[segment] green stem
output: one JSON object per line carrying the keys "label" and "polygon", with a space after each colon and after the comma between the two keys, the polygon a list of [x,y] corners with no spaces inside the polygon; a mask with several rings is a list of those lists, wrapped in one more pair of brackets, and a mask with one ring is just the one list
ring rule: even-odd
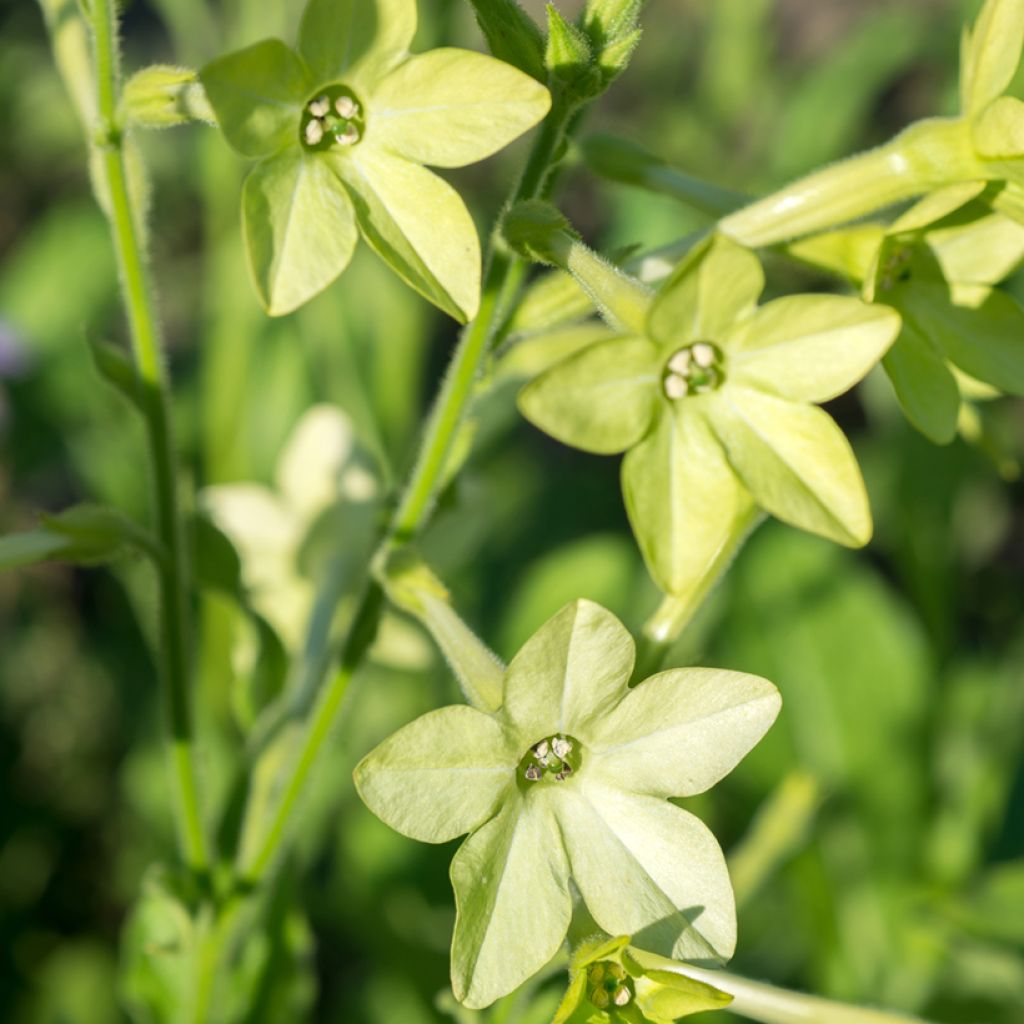
{"label": "green stem", "polygon": [[131,336],[134,360],[141,385],[152,467],[157,534],[168,556],[159,570],[161,658],[173,777],[176,781],[180,840],[185,861],[193,871],[204,874],[210,864],[197,791],[189,687],[189,616],[185,549],[177,496],[174,442],[169,407],[169,385],[164,365],[151,284],[143,248],[142,231],[132,206],[123,147],[124,136],[117,120],[120,80],[112,0],[92,0],[90,11],[94,39],[99,126],[93,144],[97,147],[109,204],[108,212]]}

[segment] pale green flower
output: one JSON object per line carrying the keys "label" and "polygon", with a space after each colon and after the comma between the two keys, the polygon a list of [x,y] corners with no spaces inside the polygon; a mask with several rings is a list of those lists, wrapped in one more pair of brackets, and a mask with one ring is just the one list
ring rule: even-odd
{"label": "pale green flower", "polygon": [[716,840],[699,820],[666,799],[703,792],[730,771],[767,730],[778,712],[781,698],[772,684],[758,677],[721,670],[693,668],[665,671],[629,690],[634,660],[633,639],[613,615],[593,603],[581,600],[562,609],[524,645],[505,672],[500,706],[450,706],[425,714],[386,740],[357,766],[354,780],[365,803],[387,824],[409,837],[438,844],[470,832],[450,866],[458,913],[452,947],[452,984],[456,997],[470,1007],[483,1007],[519,985],[552,958],[564,939],[572,912],[571,877],[595,922],[608,933],[639,935],[647,948],[714,965],[730,957],[735,945],[735,909],[728,873]]}

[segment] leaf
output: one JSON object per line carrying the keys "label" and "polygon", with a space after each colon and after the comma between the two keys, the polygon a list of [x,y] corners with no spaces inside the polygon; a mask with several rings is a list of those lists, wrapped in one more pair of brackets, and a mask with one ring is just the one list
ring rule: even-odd
{"label": "leaf", "polygon": [[565,444],[599,454],[615,454],[633,446],[648,432],[654,415],[660,383],[660,361],[656,347],[643,337],[604,341],[586,348],[548,370],[520,393],[518,403],[522,414],[536,426]]}
{"label": "leaf", "polygon": [[67,542],[65,538],[44,529],[0,536],[0,571],[10,570],[60,558],[67,549]]}
{"label": "leaf", "polygon": [[516,988],[547,963],[562,944],[571,916],[567,861],[548,801],[543,794],[530,793],[528,798],[517,796],[500,813],[466,840],[451,862],[451,878],[456,900],[456,921],[451,954],[451,979],[455,997],[469,1008],[481,1008]]}
{"label": "leaf", "polygon": [[326,84],[343,77],[358,88],[365,88],[380,79],[405,56],[415,34],[417,13],[415,0],[308,0],[299,30],[299,51],[308,63],[317,84]]}
{"label": "leaf", "polygon": [[88,344],[93,363],[101,377],[136,408],[141,411],[145,411],[146,407],[140,380],[133,361],[127,353],[119,347],[103,341],[87,339]]}
{"label": "leaf", "polygon": [[479,827],[516,794],[514,771],[523,752],[515,748],[511,734],[493,717],[468,706],[454,705],[429,712],[399,730],[378,746],[357,765],[353,775],[358,794],[374,814],[396,831],[423,842],[442,843]]}
{"label": "leaf", "polygon": [[347,266],[358,238],[352,204],[347,193],[322,160],[297,148],[270,158],[255,166],[246,179],[243,195],[243,224],[250,269],[260,299],[269,315],[278,316],[294,311],[329,285]]}
{"label": "leaf", "polygon": [[1024,7],[1016,0],[987,0],[971,31],[965,33],[961,57],[960,91],[962,112],[969,116],[975,116],[1007,89],[1016,71],[1024,42]]}
{"label": "leaf", "polygon": [[268,39],[216,59],[201,69],[200,80],[228,143],[243,156],[260,157],[274,153],[289,145],[299,146],[301,107],[314,85],[302,60],[280,40]]}
{"label": "leaf", "polygon": [[474,317],[479,304],[481,261],[479,240],[473,222],[461,198],[446,182],[421,166],[362,143],[351,151],[330,157],[332,168],[351,193],[361,234],[384,261],[415,290],[462,323]]}
{"label": "leaf", "polygon": [[492,54],[497,58],[508,63],[541,82],[546,82],[547,76],[544,60],[545,40],[540,28],[515,0],[470,0],[479,26],[485,37]]}
{"label": "leaf", "polygon": [[832,419],[820,408],[793,403],[750,389],[728,385],[709,403],[709,418],[729,460],[758,505],[779,519],[849,546],[861,546],[869,541],[872,530],[870,510],[860,470],[847,440]]}
{"label": "leaf", "polygon": [[960,392],[955,379],[942,355],[929,341],[914,328],[905,324],[898,339],[883,359],[883,364],[906,416],[915,427],[936,444],[948,444],[956,435],[961,402]]}
{"label": "leaf", "polygon": [[740,385],[759,389],[782,398],[821,403],[844,393],[865,376],[895,340],[900,328],[900,317],[890,309],[839,296],[798,295],[779,299],[767,304],[724,336],[722,344],[727,357],[726,376]]}
{"label": "leaf", "polygon": [[441,167],[458,167],[484,159],[504,147],[543,119],[550,107],[550,95],[544,86],[511,66],[486,55],[453,48],[441,48],[408,59],[391,72],[375,89],[369,139],[373,145],[380,145],[411,161]]}
{"label": "leaf", "polygon": [[781,705],[781,697],[773,684],[757,676],[712,669],[690,668],[664,671],[639,684],[591,731],[588,767],[596,770],[607,784],[641,794],[665,797],[689,796],[707,790],[727,774],[756,745],[774,721]]}

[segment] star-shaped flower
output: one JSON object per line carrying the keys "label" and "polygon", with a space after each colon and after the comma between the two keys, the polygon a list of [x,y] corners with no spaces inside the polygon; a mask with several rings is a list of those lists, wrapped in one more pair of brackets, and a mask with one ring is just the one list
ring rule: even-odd
{"label": "star-shaped flower", "polygon": [[[756,256],[723,236],[714,236],[691,253],[640,311],[621,318],[631,333],[583,349],[542,374],[522,391],[519,407],[532,423],[566,444],[603,455],[627,451],[621,476],[629,518],[653,577],[668,593],[685,594],[700,584],[749,519],[754,505],[791,524],[853,547],[866,543],[873,529],[864,485],[852,449],[833,419],[815,405],[847,391],[882,357],[900,329],[899,317],[887,308],[833,295],[798,295],[756,306],[765,281]],[[603,284],[583,281],[596,296]],[[573,269],[585,275],[581,259]]]}
{"label": "star-shaped flower", "polygon": [[345,270],[359,235],[411,286],[458,320],[474,316],[480,291],[480,249],[475,227],[463,202],[451,186],[422,166],[457,167],[476,162],[499,150],[542,119],[550,106],[548,91],[532,78],[490,56],[449,47],[411,56],[407,53],[416,27],[416,0],[309,0],[301,24],[297,51],[272,38],[217,59],[201,70],[202,84],[228,142],[242,155],[260,159],[246,180],[243,197],[243,226],[253,278],[262,302],[273,316],[290,312],[318,293]]}
{"label": "star-shaped flower", "polygon": [[364,801],[387,825],[412,838],[437,844],[470,832],[450,866],[458,913],[452,947],[452,984],[456,997],[470,1007],[482,1007],[518,986],[552,957],[564,939],[572,913],[571,876],[597,925],[611,934],[640,935],[646,948],[710,964],[729,958],[735,946],[735,907],[724,858],[713,836],[699,820],[666,799],[701,793],[727,774],[763,735],[778,713],[781,698],[772,684],[758,677],[721,670],[693,668],[665,671],[629,690],[634,654],[633,639],[613,615],[595,604],[581,600],[562,609],[525,644],[506,670],[501,708],[450,706],[426,714],[387,739],[357,766],[354,779]]}

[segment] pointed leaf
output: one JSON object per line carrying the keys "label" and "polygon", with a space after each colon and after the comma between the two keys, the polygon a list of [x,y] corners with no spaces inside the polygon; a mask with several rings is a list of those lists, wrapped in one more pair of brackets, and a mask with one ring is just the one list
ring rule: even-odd
{"label": "pointed leaf", "polygon": [[688,796],[705,791],[729,773],[763,736],[777,716],[782,700],[775,686],[758,676],[713,669],[692,668],[665,671],[637,685],[601,722],[591,737],[592,749],[588,763],[609,785],[639,793],[663,797]]}
{"label": "pointed leaf", "polygon": [[361,144],[349,152],[331,158],[332,167],[351,192],[361,233],[382,259],[413,288],[450,315],[463,322],[473,318],[479,305],[481,265],[480,245],[475,226],[460,196],[445,182],[427,169],[369,145]]}
{"label": "pointed leaf", "polygon": [[303,61],[280,40],[269,39],[226,55],[206,65],[200,72],[200,78],[219,125],[230,145],[244,156],[257,157],[271,154],[291,144],[298,147],[302,105],[314,84]]}
{"label": "pointed leaf", "polygon": [[970,116],[975,115],[1004,92],[1012,80],[1018,65],[1024,40],[1024,7],[1016,0],[987,0],[971,31],[966,34],[961,59],[961,105],[963,113]]}
{"label": "pointed leaf", "polygon": [[545,40],[540,28],[522,8],[517,0],[470,0],[480,27],[494,56],[518,68],[541,82],[547,81],[547,74],[544,62]]}
{"label": "pointed leaf", "polygon": [[462,49],[442,48],[412,57],[396,68],[380,83],[373,95],[371,130],[373,144],[383,146],[412,161],[440,167],[458,167],[481,160],[500,150],[543,119],[551,104],[547,89],[529,76],[492,57]]}
{"label": "pointed leaf", "polygon": [[517,987],[547,963],[562,944],[571,916],[571,899],[568,888],[568,863],[547,800],[535,792],[524,798],[518,795],[495,817],[466,840],[452,860],[451,873],[457,912],[451,955],[452,988],[457,999],[471,1009],[482,1008]]}
{"label": "pointed leaf", "polygon": [[243,225],[251,273],[261,301],[270,316],[284,315],[298,308],[329,285],[347,267],[357,240],[353,207],[345,190],[318,156],[310,156],[297,148],[260,162],[246,178],[243,195]]}
{"label": "pointed leaf", "polygon": [[660,379],[660,361],[656,347],[644,338],[626,338],[602,342],[584,349],[553,367],[525,388],[519,396],[519,409],[533,424],[565,444],[599,454],[616,454],[637,443],[649,429],[654,414]]}
{"label": "pointed leaf", "polygon": [[353,780],[362,799],[374,814],[396,831],[423,842],[446,842],[479,826],[516,792],[514,774],[521,752],[515,749],[506,730],[494,717],[467,706],[455,705],[433,711],[409,723],[370,752],[356,767]]}
{"label": "pointed leaf", "polygon": [[722,342],[728,362],[726,372],[737,384],[761,389],[779,397],[821,403],[842,394],[863,378],[880,359],[895,339],[900,327],[900,317],[888,307],[866,304],[857,299],[827,295],[799,295],[778,299],[762,307],[726,335]]}
{"label": "pointed leaf", "polygon": [[860,546],[868,542],[872,529],[867,497],[859,468],[848,442],[833,420],[818,407],[789,402],[752,389],[728,386],[715,395],[709,418],[730,462],[756,502],[769,513],[786,522],[850,546]]}
{"label": "pointed leaf", "polygon": [[961,400],[960,392],[955,379],[944,357],[929,341],[910,325],[905,324],[899,338],[883,359],[883,365],[905,414],[914,426],[936,444],[948,444],[956,436]]}
{"label": "pointed leaf", "polygon": [[58,559],[63,557],[69,546],[67,539],[44,529],[23,532],[0,536],[0,572]]}

